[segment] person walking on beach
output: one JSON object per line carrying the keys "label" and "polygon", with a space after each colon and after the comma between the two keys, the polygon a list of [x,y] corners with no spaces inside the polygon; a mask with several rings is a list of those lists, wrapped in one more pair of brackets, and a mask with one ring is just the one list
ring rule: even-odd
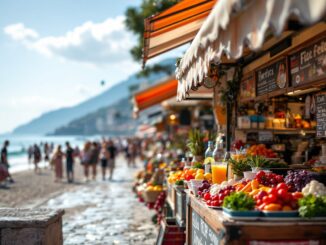
{"label": "person walking on beach", "polygon": [[43,147],[44,159],[45,167],[47,167],[47,163],[49,162],[50,148],[49,144],[46,142],[45,143]]}
{"label": "person walking on beach", "polygon": [[91,157],[91,149],[92,145],[91,142],[87,141],[84,145],[84,147],[82,152],[81,161],[82,166],[83,164],[85,180],[86,182],[89,181],[89,169]]}
{"label": "person walking on beach", "polygon": [[107,142],[104,140],[103,140],[100,153],[100,157],[102,173],[102,179],[104,182],[106,175],[106,171],[108,164],[109,157],[108,146]]}
{"label": "person walking on beach", "polygon": [[64,155],[61,149],[61,145],[58,145],[53,155],[51,161],[53,167],[54,165],[55,175],[55,182],[60,182],[62,180],[63,176],[63,157]]}
{"label": "person walking on beach", "polygon": [[108,166],[109,170],[109,180],[111,181],[113,177],[113,174],[115,166],[115,158],[117,153],[117,149],[114,144],[112,140],[109,140],[107,149],[109,154]]}
{"label": "person walking on beach", "polygon": [[31,144],[28,148],[28,163],[31,164],[32,163],[33,153],[33,147]]}
{"label": "person walking on beach", "polygon": [[92,143],[91,152],[90,165],[92,169],[92,179],[94,180],[96,179],[97,171],[97,165],[99,161],[99,157],[100,149],[99,145],[95,141]]}
{"label": "person walking on beach", "polygon": [[39,169],[38,165],[41,160],[41,156],[42,157],[41,151],[38,145],[36,144],[34,144],[33,154],[34,160],[34,172],[36,173],[40,173],[40,167]]}
{"label": "person walking on beach", "polygon": [[14,181],[9,171],[8,153],[7,147],[8,149],[10,142],[7,140],[5,140],[3,147],[1,150],[1,154],[0,163],[6,168],[8,177],[7,177],[9,182],[12,183],[14,183]]}
{"label": "person walking on beach", "polygon": [[68,183],[72,183],[74,179],[74,173],[73,169],[74,161],[74,149],[71,147],[69,142],[66,142],[66,170]]}

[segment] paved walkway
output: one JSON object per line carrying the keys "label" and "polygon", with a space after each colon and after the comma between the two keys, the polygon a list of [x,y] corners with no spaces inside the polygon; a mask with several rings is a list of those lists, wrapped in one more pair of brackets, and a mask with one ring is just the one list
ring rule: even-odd
{"label": "paved walkway", "polygon": [[151,218],[154,213],[149,211],[142,203],[139,203],[131,189],[135,169],[126,168],[124,160],[121,157],[117,163],[117,168],[112,182],[98,180],[76,188],[50,200],[43,206],[51,208],[63,208],[67,211],[64,217],[63,224],[64,244],[68,245],[75,244],[127,244],[138,245],[154,244],[156,239],[157,231],[156,227],[151,223]]}

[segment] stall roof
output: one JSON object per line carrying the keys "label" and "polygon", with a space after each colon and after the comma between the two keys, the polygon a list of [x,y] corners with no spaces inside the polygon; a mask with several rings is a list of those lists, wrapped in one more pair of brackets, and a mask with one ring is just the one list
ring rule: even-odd
{"label": "stall roof", "polygon": [[152,86],[135,94],[134,97],[134,111],[137,112],[143,110],[152,106],[160,103],[165,100],[176,96],[177,90],[177,85],[178,83],[175,77],[170,77],[170,78],[162,82]]}
{"label": "stall roof", "polygon": [[179,81],[178,88],[178,100],[184,99],[191,88],[197,87],[207,74],[211,62],[220,63],[222,55],[226,55],[230,59],[237,59],[242,56],[246,46],[251,50],[258,50],[262,47],[267,32],[272,31],[277,36],[281,34],[289,17],[294,17],[300,22],[304,24],[311,24],[316,22],[325,16],[326,8],[326,1],[314,0],[289,0],[285,1],[267,0],[253,0],[249,1],[227,0],[219,0],[216,4],[198,32],[191,45],[182,59],[177,70],[176,76]]}
{"label": "stall roof", "polygon": [[205,19],[206,19],[217,0],[184,0],[159,14],[150,17],[145,19],[144,45],[143,58],[143,64],[145,65],[146,61],[151,58],[182,45],[193,40]]}

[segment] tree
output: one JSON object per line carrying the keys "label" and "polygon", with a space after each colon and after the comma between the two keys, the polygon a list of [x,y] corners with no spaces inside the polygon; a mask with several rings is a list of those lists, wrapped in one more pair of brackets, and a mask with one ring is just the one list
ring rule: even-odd
{"label": "tree", "polygon": [[[169,8],[178,2],[178,0],[144,0],[139,8],[133,7],[128,8],[125,14],[126,18],[125,23],[127,28],[134,33],[137,37],[137,44],[130,51],[131,54],[134,60],[138,61],[142,61],[143,40],[144,26],[144,19],[150,16],[161,12]],[[156,72],[161,71],[166,72],[168,68],[163,66],[162,65],[160,69],[158,64],[156,67],[148,67],[142,72],[141,72],[140,76],[148,76],[152,72]]]}

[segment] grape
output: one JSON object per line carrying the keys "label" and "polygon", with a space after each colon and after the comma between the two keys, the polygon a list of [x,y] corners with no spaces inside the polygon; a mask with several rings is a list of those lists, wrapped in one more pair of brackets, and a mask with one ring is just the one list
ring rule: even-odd
{"label": "grape", "polygon": [[288,171],[286,176],[285,179],[284,178],[286,184],[290,187],[290,191],[293,192],[297,191],[301,191],[303,187],[307,184],[312,180],[312,176],[310,175],[308,171],[304,170],[290,171],[292,170]]}

